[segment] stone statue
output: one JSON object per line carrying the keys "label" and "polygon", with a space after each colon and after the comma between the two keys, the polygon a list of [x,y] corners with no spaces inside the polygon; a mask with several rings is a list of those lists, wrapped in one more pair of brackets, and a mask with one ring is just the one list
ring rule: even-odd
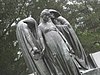
{"label": "stone statue", "polygon": [[37,24],[35,20],[31,17],[27,17],[29,18],[26,18],[20,21],[17,25],[16,33],[18,42],[19,42],[19,45],[23,54],[23,56],[25,60],[27,66],[29,70],[29,73],[33,73],[35,75],[50,75],[49,71],[46,66],[43,59],[42,58],[41,48],[38,41],[37,32]]}
{"label": "stone statue", "polygon": [[48,65],[48,69],[49,67],[51,74],[49,75],[80,75],[79,71],[72,59],[71,55],[70,57],[69,49],[67,45],[66,41],[64,41],[64,37],[56,27],[52,21],[50,16],[51,16],[49,11],[48,9],[44,9],[41,13],[40,18],[40,23],[38,27],[38,33],[41,45],[42,45],[42,51],[44,51],[44,56]]}
{"label": "stone statue", "polygon": [[61,15],[58,11],[51,9],[49,9],[49,10],[51,14],[51,18],[54,23],[61,33],[64,35],[68,42],[71,46],[73,50],[69,51],[74,55],[75,59],[75,62],[78,66],[80,68],[86,70],[91,68],[91,65],[90,65],[84,50],[76,34],[74,30],[68,21],[63,17]]}
{"label": "stone statue", "polygon": [[[91,75],[89,74],[94,75],[96,71],[98,74],[95,75],[99,75],[100,72],[98,68],[94,69],[91,70],[92,66],[89,62],[86,55],[84,50],[75,32],[69,22],[63,17],[61,15],[58,11],[51,9],[45,9],[41,12],[40,17],[40,24],[38,25],[34,18],[30,17],[24,19],[18,22],[16,30],[16,34],[20,49],[21,49],[24,58],[30,74],[28,75]],[[85,72],[82,72],[83,70]],[[81,69],[82,71],[80,71]]]}

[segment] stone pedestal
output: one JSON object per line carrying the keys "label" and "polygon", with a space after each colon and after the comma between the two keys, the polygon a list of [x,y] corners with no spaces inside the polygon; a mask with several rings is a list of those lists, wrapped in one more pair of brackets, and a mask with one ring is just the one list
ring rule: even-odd
{"label": "stone pedestal", "polygon": [[100,51],[93,53],[90,54],[90,56],[93,62],[96,66],[97,67],[99,67],[100,69]]}
{"label": "stone pedestal", "polygon": [[84,71],[83,71],[82,75],[100,75],[100,68],[94,68],[96,69],[92,69]]}

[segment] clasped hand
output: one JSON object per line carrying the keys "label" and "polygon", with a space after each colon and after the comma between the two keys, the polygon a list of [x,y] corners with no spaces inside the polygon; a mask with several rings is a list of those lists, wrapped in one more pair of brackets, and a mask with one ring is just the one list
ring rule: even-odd
{"label": "clasped hand", "polygon": [[33,59],[37,60],[41,59],[44,53],[44,48],[42,51],[37,49],[38,48],[34,47],[31,52],[33,57]]}

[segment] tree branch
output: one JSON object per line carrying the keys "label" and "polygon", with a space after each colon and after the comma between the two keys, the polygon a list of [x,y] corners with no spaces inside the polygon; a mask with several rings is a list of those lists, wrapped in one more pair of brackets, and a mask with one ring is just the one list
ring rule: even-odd
{"label": "tree branch", "polygon": [[8,26],[1,36],[0,35],[0,40],[2,40],[2,39],[5,35],[7,32],[8,31],[10,30],[12,23],[13,23],[17,20],[15,19],[19,17],[17,16],[19,16],[23,6],[25,5],[25,2],[23,2],[23,3],[19,10],[18,14],[15,18]]}

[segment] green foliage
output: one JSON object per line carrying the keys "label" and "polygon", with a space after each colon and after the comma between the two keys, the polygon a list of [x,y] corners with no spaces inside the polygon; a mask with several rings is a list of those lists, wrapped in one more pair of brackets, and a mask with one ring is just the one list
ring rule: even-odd
{"label": "green foliage", "polygon": [[96,52],[100,50],[100,38],[99,40],[100,36],[100,33],[96,32],[93,32],[86,30],[84,32],[80,31],[76,31],[78,32],[78,36],[87,54]]}
{"label": "green foliage", "polygon": [[47,8],[54,9],[58,10],[62,15],[63,16],[69,21],[75,30],[84,48],[87,53],[87,54],[98,51],[100,50],[100,39],[99,41],[100,35],[100,5],[97,1],[97,0],[91,2],[90,0],[86,1],[82,0],[76,0],[80,2],[80,4],[78,3],[73,2],[73,4],[67,4],[67,0],[0,0],[0,75],[27,75],[27,70],[26,65],[21,55],[19,59],[15,61],[15,59],[19,57],[18,52],[19,51],[20,51],[18,47],[18,43],[16,41],[16,32],[15,34],[16,27],[10,26],[14,23],[16,23],[20,20],[29,16],[30,15],[35,18],[38,23],[39,23],[39,16],[42,10]]}

